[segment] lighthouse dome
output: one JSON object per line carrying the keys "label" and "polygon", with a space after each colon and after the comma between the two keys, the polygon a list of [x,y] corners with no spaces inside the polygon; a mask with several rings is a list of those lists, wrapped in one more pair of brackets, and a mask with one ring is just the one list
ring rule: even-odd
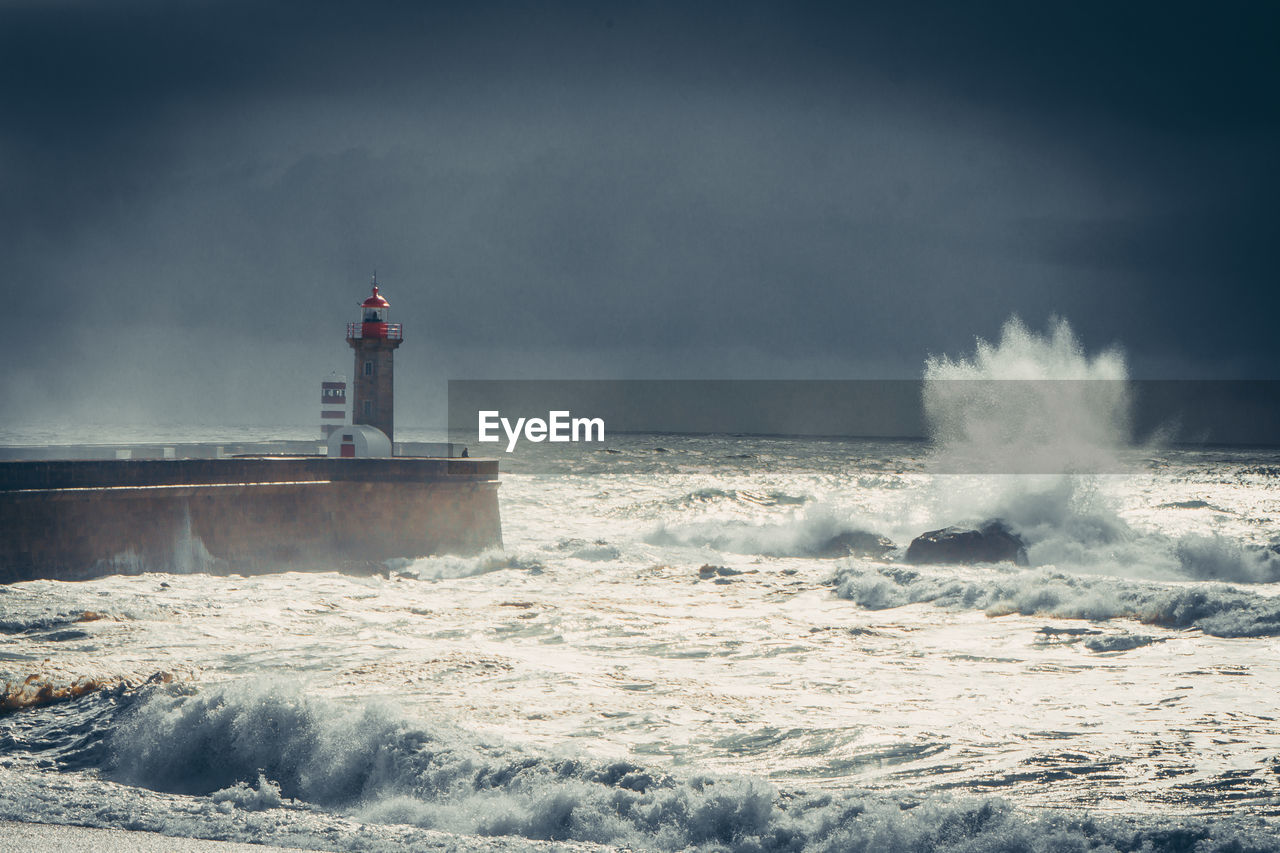
{"label": "lighthouse dome", "polygon": [[375,283],[372,287],[372,295],[363,301],[362,307],[369,308],[385,308],[389,307],[389,303],[385,298],[380,295],[378,286]]}

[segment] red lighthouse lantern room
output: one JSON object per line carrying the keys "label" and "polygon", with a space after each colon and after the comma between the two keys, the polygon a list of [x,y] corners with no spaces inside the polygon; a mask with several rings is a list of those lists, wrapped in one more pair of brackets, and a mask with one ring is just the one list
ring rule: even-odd
{"label": "red lighthouse lantern room", "polygon": [[362,302],[362,321],[361,338],[388,338],[388,327],[387,318],[389,302],[380,294],[376,279],[372,286],[372,295]]}

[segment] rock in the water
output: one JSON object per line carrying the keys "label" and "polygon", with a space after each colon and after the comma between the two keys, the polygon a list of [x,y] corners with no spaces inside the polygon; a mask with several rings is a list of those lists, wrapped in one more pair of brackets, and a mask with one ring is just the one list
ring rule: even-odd
{"label": "rock in the water", "polygon": [[717,583],[722,582],[722,579],[728,578],[745,574],[755,574],[756,570],[746,571],[734,569],[728,567],[705,564],[699,568],[699,579],[710,579],[715,578]]}
{"label": "rock in the water", "polygon": [[835,535],[809,550],[806,556],[821,558],[836,558],[850,556],[858,557],[883,558],[896,547],[892,541],[885,537],[868,531],[856,530],[843,532]]}
{"label": "rock in the water", "polygon": [[976,529],[972,528],[952,527],[926,532],[911,542],[906,554],[906,562],[914,564],[960,563],[958,564],[1012,562],[1018,565],[1028,565],[1025,542],[999,519],[985,523]]}

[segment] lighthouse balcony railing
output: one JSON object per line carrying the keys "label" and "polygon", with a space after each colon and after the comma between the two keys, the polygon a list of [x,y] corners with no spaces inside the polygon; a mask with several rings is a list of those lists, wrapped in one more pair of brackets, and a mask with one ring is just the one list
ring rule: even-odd
{"label": "lighthouse balcony railing", "polygon": [[402,340],[402,324],[396,323],[370,323],[352,322],[347,324],[347,339],[378,338],[392,340]]}

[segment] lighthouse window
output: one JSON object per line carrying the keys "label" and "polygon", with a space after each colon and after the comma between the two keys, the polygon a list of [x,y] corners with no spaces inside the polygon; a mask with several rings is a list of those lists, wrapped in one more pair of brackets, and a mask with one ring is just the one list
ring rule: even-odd
{"label": "lighthouse window", "polygon": [[373,376],[373,361],[366,361],[364,364],[364,375],[369,376]]}

